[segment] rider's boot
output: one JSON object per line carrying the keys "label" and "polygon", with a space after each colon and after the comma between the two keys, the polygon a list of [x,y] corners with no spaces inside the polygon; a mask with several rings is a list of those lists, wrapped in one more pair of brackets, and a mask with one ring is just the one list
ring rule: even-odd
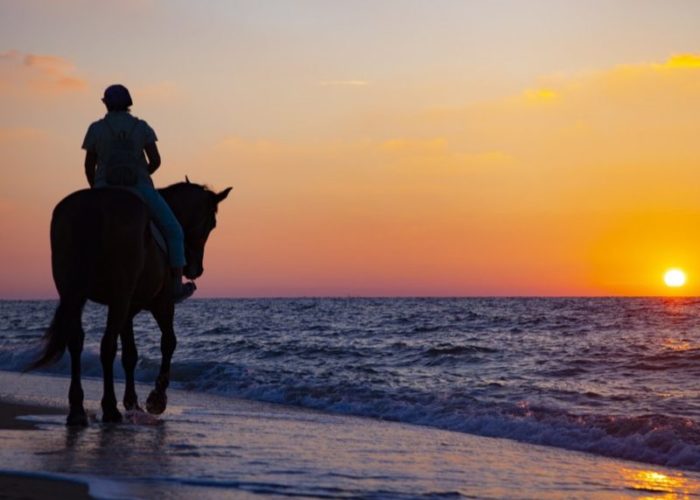
{"label": "rider's boot", "polygon": [[180,302],[190,297],[196,289],[196,286],[193,282],[189,281],[185,283],[182,282],[183,276],[183,267],[178,267],[176,268],[172,268],[172,295],[175,303]]}

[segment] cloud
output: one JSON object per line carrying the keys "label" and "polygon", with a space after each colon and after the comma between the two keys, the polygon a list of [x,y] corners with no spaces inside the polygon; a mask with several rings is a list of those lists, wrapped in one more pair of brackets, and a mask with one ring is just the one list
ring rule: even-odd
{"label": "cloud", "polygon": [[68,60],[59,56],[25,53],[15,50],[10,50],[0,53],[0,94],[15,96],[53,96],[85,91],[88,87],[86,80],[75,74],[75,66]]}
{"label": "cloud", "polygon": [[545,88],[538,88],[536,89],[527,89],[523,94],[526,100],[536,103],[549,102],[556,100],[559,96],[557,92],[551,89]]}
{"label": "cloud", "polygon": [[679,54],[671,56],[664,64],[660,65],[656,65],[655,67],[660,68],[700,68],[700,54]]}
{"label": "cloud", "polygon": [[[683,54],[672,56],[660,63],[624,64],[599,71],[580,74],[543,77],[532,87],[512,96],[459,108],[429,110],[418,117],[415,126],[423,130],[439,130],[442,136],[458,148],[470,143],[489,150],[505,151],[516,157],[542,160],[539,165],[558,163],[564,164],[603,163],[657,159],[661,156],[669,159],[685,152],[695,152],[700,126],[697,116],[700,112],[700,55]],[[527,168],[538,168],[536,164]]]}
{"label": "cloud", "polygon": [[42,75],[44,79],[41,83],[44,88],[53,90],[66,91],[83,90],[87,88],[86,82],[82,79],[70,74],[74,69],[74,66],[66,60],[62,58],[54,56],[29,54],[24,57],[23,62],[25,66],[33,69]]}

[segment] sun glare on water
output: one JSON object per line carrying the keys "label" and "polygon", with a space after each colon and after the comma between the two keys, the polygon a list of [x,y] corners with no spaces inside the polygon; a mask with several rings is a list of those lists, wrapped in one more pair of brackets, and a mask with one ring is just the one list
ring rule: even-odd
{"label": "sun glare on water", "polygon": [[665,284],[669,287],[675,288],[682,287],[686,282],[686,276],[684,272],[680,269],[675,268],[667,270],[664,276],[664,280]]}

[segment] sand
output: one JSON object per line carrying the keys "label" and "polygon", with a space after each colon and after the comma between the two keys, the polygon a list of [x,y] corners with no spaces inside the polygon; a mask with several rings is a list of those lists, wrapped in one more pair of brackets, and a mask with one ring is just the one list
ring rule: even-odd
{"label": "sand", "polygon": [[[64,498],[69,499],[85,499],[90,498],[87,484],[59,479],[41,477],[34,475],[11,474],[0,472],[0,499],[5,500]],[[28,431],[37,430],[37,425],[31,422],[18,419],[19,416],[34,415],[51,415],[62,414],[61,410],[44,406],[13,403],[0,400],[0,429]]]}
{"label": "sand", "polygon": [[0,473],[0,499],[5,500],[52,499],[76,499],[76,500],[93,498],[88,494],[88,485],[70,481],[44,478],[33,476],[24,476],[16,474],[10,474]]}
{"label": "sand", "polygon": [[0,401],[0,429],[24,430],[35,429],[38,427],[34,423],[16,418],[16,417],[31,415],[59,415],[64,413],[60,408],[53,408],[45,406],[14,403],[5,401]]}

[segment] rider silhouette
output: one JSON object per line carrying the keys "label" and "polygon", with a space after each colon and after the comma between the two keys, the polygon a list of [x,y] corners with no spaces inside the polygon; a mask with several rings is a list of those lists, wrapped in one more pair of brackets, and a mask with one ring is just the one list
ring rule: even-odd
{"label": "rider silhouette", "polygon": [[88,129],[82,147],[86,152],[84,167],[87,180],[92,188],[109,187],[106,165],[115,144],[115,136],[128,136],[135,149],[133,157],[138,164],[135,168],[136,175],[135,184],[129,188],[134,189],[143,199],[159,227],[163,232],[167,243],[173,278],[173,297],[177,303],[191,296],[196,288],[193,282],[182,283],[183,269],[185,264],[184,239],[182,228],[168,205],[155,188],[150,176],[160,167],[161,159],[156,143],[157,139],[155,132],[145,121],[131,115],[130,108],[133,104],[129,91],[124,85],[114,84],[105,89],[102,100],[108,111],[105,117],[91,124]]}

